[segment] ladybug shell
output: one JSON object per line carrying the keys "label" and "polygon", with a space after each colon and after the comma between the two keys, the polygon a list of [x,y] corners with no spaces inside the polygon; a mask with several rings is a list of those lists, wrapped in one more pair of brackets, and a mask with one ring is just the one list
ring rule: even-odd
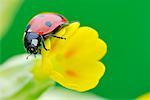
{"label": "ladybug shell", "polygon": [[29,23],[28,25],[30,30],[33,32],[34,32],[40,35],[43,35],[51,32],[59,26],[64,24],[67,23],[67,20],[62,16],[58,14],[54,13],[43,13],[39,14],[33,17]]}

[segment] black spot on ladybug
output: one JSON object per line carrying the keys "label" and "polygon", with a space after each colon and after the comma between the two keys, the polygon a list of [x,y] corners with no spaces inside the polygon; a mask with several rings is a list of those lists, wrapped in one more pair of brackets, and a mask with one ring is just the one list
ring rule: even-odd
{"label": "black spot on ladybug", "polygon": [[48,21],[44,23],[46,24],[45,25],[49,27],[53,24],[52,23]]}

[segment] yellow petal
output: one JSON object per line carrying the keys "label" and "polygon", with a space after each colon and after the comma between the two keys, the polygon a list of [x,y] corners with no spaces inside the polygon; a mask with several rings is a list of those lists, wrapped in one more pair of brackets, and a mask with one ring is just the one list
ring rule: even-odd
{"label": "yellow petal", "polygon": [[150,100],[150,92],[148,93],[147,93],[138,97],[137,100]]}
{"label": "yellow petal", "polygon": [[79,22],[74,22],[72,23],[65,28],[66,30],[66,32],[63,36],[67,38],[68,39],[72,36],[74,35],[75,31],[79,28],[80,24]]}
{"label": "yellow petal", "polygon": [[84,91],[94,88],[98,83],[100,79],[103,75],[105,71],[105,66],[100,62],[94,62],[86,61],[88,62],[72,61],[65,61],[67,60],[60,61],[59,59],[59,63],[57,60],[57,64],[55,63],[53,63],[54,68],[52,73],[50,74],[50,78],[54,80],[65,87],[71,89],[82,92],[83,91]]}
{"label": "yellow petal", "polygon": [[102,58],[105,54],[107,50],[107,48],[106,44],[102,40],[98,38],[98,33],[93,29],[89,27],[83,27],[79,28],[78,29],[79,25],[78,23],[73,23],[59,31],[56,35],[62,35],[67,37],[67,40],[54,39],[54,37],[51,41],[51,47],[49,43],[46,40],[45,44],[49,46],[50,50],[49,52],[44,50],[42,50],[42,66],[46,72],[49,77],[62,85],[67,88],[72,89],[78,91],[85,91],[94,88],[98,83],[100,79],[103,75],[105,71],[105,69],[104,65],[100,62],[97,61]]}
{"label": "yellow petal", "polygon": [[48,50],[46,51],[43,47],[41,51],[42,57],[42,66],[40,66],[41,73],[42,72],[44,73],[42,74],[49,75],[49,73],[50,73],[52,69],[51,56],[51,50],[52,52],[51,48],[51,44],[50,39],[48,39],[45,41],[45,45]]}
{"label": "yellow petal", "polygon": [[75,59],[73,60],[77,59],[80,60],[87,59],[85,60],[90,59],[95,61],[96,60],[100,60],[105,54],[107,50],[107,46],[106,46],[105,42],[104,42],[100,39],[98,37],[98,33],[93,29],[89,27],[83,27],[79,28],[76,32],[74,36],[70,37],[70,40],[67,40],[66,44],[65,44],[61,50],[61,52],[63,52],[65,57],[67,58],[65,59]]}
{"label": "yellow petal", "polygon": [[55,51],[57,51],[55,52],[60,51],[60,48],[61,50],[66,43],[67,41],[68,40],[72,37],[70,36],[74,36],[73,35],[80,25],[80,23],[79,22],[75,22],[73,23],[72,23],[62,29],[57,33],[54,35],[66,38],[66,40],[62,39],[54,38],[52,38],[51,43],[53,51],[53,52]]}

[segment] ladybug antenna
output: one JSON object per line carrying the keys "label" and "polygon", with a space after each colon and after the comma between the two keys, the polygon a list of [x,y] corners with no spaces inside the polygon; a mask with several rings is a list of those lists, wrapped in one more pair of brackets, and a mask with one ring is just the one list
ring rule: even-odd
{"label": "ladybug antenna", "polygon": [[32,55],[31,53],[26,57],[26,59],[30,58],[28,57]]}

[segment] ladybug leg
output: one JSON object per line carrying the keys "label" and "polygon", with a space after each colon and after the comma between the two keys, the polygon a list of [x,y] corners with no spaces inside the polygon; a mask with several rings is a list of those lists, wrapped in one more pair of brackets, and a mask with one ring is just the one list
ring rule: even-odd
{"label": "ladybug leg", "polygon": [[68,22],[66,23],[65,23],[62,25],[61,26],[62,28],[69,25],[69,22]]}
{"label": "ladybug leg", "polygon": [[50,36],[55,38],[64,39],[66,40],[66,38],[54,35],[55,34],[51,34]]}
{"label": "ladybug leg", "polygon": [[42,35],[41,37],[41,41],[43,46],[46,51],[50,50],[46,48],[44,43],[44,39]]}
{"label": "ladybug leg", "polygon": [[53,29],[53,33],[52,31],[51,34],[55,34],[56,33],[63,28],[69,25],[69,23],[65,23],[59,26],[54,30]]}
{"label": "ladybug leg", "polygon": [[52,37],[61,39],[65,39],[66,41],[66,38],[59,36],[57,36],[51,33],[46,35],[45,34],[44,38]]}

